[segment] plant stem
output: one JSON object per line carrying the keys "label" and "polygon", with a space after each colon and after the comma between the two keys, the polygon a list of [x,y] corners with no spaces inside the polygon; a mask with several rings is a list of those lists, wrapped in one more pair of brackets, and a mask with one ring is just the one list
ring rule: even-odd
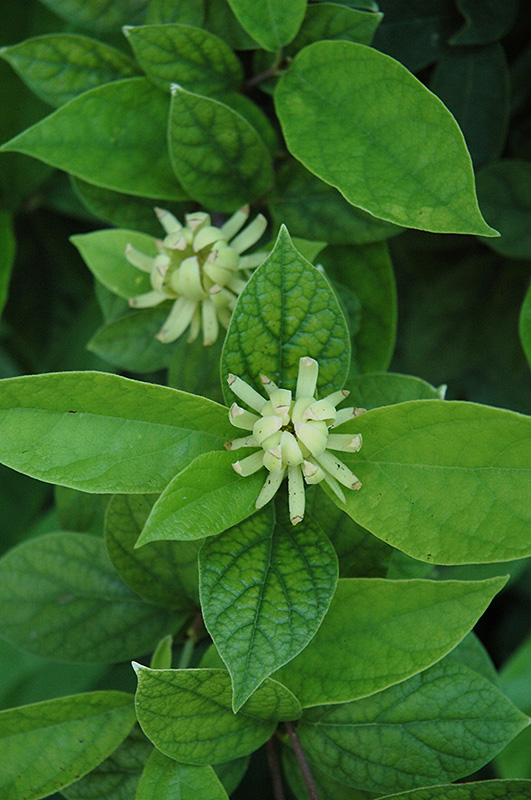
{"label": "plant stem", "polygon": [[294,722],[285,722],[285,726],[291,742],[310,800],[320,800],[315,783],[312,776],[305,754],[295,728]]}
{"label": "plant stem", "polygon": [[195,646],[201,637],[201,633],[204,628],[201,612],[198,613],[187,631],[185,640],[178,665],[178,669],[185,669],[189,666]]}
{"label": "plant stem", "polygon": [[283,786],[275,734],[266,742],[266,749],[270,772],[272,781],[274,800],[286,800]]}

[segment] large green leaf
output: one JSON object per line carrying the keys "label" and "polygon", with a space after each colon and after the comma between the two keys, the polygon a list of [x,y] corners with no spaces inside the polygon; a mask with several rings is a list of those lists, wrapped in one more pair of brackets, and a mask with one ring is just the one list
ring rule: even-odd
{"label": "large green leaf", "polygon": [[119,51],[95,39],[75,34],[66,33],[39,36],[2,49],[0,55],[14,68],[30,89],[42,99],[54,106],[59,106],[85,92],[106,83],[132,77],[138,74],[138,69],[132,60]]}
{"label": "large green leaf", "polygon": [[178,3],[173,0],[150,0],[146,16],[146,21],[151,24],[161,24],[178,23],[202,27],[204,22],[205,14],[204,0],[182,0]]}
{"label": "large green leaf", "polygon": [[231,213],[241,206],[262,196],[271,187],[274,177],[271,156],[264,142],[252,125],[239,113],[220,101],[187,91],[176,84],[172,84],[172,97],[170,111],[168,137],[171,162],[176,176],[190,196],[204,206]]}
{"label": "large green leaf", "polygon": [[114,691],[81,694],[20,707],[0,712],[0,791],[4,800],[39,800],[68,785],[94,768],[119,746],[134,724],[134,710],[131,695]]}
{"label": "large green leaf", "polygon": [[453,114],[463,133],[474,164],[476,169],[499,157],[504,148],[508,128],[510,91],[509,72],[504,51],[500,44],[496,43],[480,48],[447,48],[443,53],[432,76],[430,88]]}
{"label": "large green leaf", "polygon": [[[223,382],[231,372],[264,391],[258,377],[260,373],[265,374],[283,388],[295,390],[300,357],[309,356],[319,361],[318,391],[323,395],[342,387],[348,372],[350,357],[349,335],[346,322],[334,292],[327,279],[304,258],[294,247],[287,231],[283,226],[271,255],[255,272],[240,296],[228,330],[222,354],[221,369]],[[232,392],[224,385],[225,396],[233,402]]]}
{"label": "large green leaf", "polygon": [[193,540],[219,534],[255,513],[255,502],[265,479],[265,473],[261,471],[244,479],[233,470],[234,454],[229,452],[210,452],[199,456],[170,482],[156,503],[137,542],[137,546],[160,540]]}
{"label": "large green leaf", "polygon": [[478,195],[487,218],[500,229],[501,237],[495,241],[489,239],[484,241],[495,251],[511,258],[531,258],[531,164],[526,161],[506,159],[490,164],[480,171],[477,178]]}
{"label": "large green leaf", "polygon": [[134,798],[137,786],[146,762],[154,748],[143,734],[138,725],[135,725],[129,735],[117,749],[81,780],[69,785],[62,793],[68,800],[129,800]]}
{"label": "large green leaf", "polygon": [[389,366],[395,345],[397,318],[397,302],[394,272],[387,245],[383,241],[357,246],[328,246],[319,256],[319,260],[333,279],[340,297],[344,304],[350,321],[352,354],[349,378],[361,372],[384,370]]}
{"label": "large green leaf", "polygon": [[526,294],[521,310],[519,322],[519,330],[521,342],[529,364],[531,367],[531,285]]}
{"label": "large green leaf", "polygon": [[227,0],[204,0],[205,10],[205,16],[204,27],[226,41],[233,50],[256,50],[257,44],[241,25],[235,16]]}
{"label": "large green leaf", "polygon": [[112,31],[123,24],[134,24],[138,18],[143,16],[149,0],[43,0],[44,4],[57,14],[76,26],[87,27],[105,31]]}
{"label": "large green leaf", "polygon": [[493,236],[498,234],[483,221],[476,201],[472,167],[463,137],[455,121],[440,101],[400,64],[384,54],[360,44],[341,41],[313,43],[297,55],[290,68],[281,78],[275,91],[275,103],[290,152],[321,179],[339,189],[349,202],[378,217],[400,225],[438,232],[471,233]]}
{"label": "large green leaf", "polygon": [[383,15],[353,8],[334,2],[321,2],[317,4],[308,6],[304,20],[297,36],[288,50],[300,50],[312,43],[323,39],[330,40],[340,39],[370,45],[375,32],[382,19]]}
{"label": "large green leaf", "polygon": [[1,150],[24,153],[98,186],[116,191],[154,198],[175,200],[186,199],[186,194],[174,176],[167,151],[166,132],[168,100],[147,78],[130,78],[95,88],[75,98],[52,114],[20,134],[2,146]]}
{"label": "large green leaf", "polygon": [[366,790],[380,793],[405,790],[419,786],[455,780],[475,771],[489,761],[509,741],[531,722],[492,683],[463,665],[443,661],[424,672],[372,696],[350,703],[312,709],[306,712],[299,726],[301,743],[310,758],[335,779]]}
{"label": "large green leaf", "polygon": [[317,634],[304,651],[274,675],[297,695],[303,707],[351,700],[371,694],[405,679],[434,664],[458,644],[471,629],[495,595],[503,586],[506,579],[496,578],[484,581],[451,581],[363,579],[340,579],[329,610]]}
{"label": "large green leaf", "polygon": [[[310,771],[318,793],[319,800],[370,800],[373,795],[339,782],[325,773],[306,757]],[[284,744],[281,752],[283,772],[287,783],[297,800],[308,800],[308,792],[298,762],[292,749]]]}
{"label": "large green leaf", "polygon": [[289,522],[283,497],[276,514],[271,504],[247,520],[218,537],[205,542],[200,554],[201,603],[205,624],[231,674],[233,689],[233,707],[236,712],[261,683],[274,671],[297,655],[309,642],[317,630],[328,608],[336,587],[338,569],[336,556],[330,542],[317,523],[305,520],[295,528]]}
{"label": "large green leaf", "polygon": [[171,758],[187,764],[203,765],[216,764],[251,753],[264,743],[274,732],[278,720],[297,719],[300,715],[300,705],[290,691],[274,680],[267,679],[236,715],[232,710],[231,697],[232,693],[229,672],[217,669],[153,670],[135,664],[139,683],[136,698],[137,716],[144,731],[159,750]]}
{"label": "large green leaf", "polygon": [[[502,689],[513,702],[525,713],[531,714],[531,698],[529,692],[529,687],[531,679],[531,635],[527,637],[504,665],[500,674],[500,684]],[[500,753],[496,760],[496,767],[497,773],[506,778],[518,777],[522,776],[531,778],[531,729],[529,728],[524,731]]]}
{"label": "large green leaf", "polygon": [[85,532],[99,534],[103,531],[104,516],[109,502],[109,496],[103,495],[89,494],[65,487],[54,486],[55,511],[62,530],[74,532]]}
{"label": "large green leaf", "polygon": [[241,64],[231,49],[222,39],[203,29],[190,25],[172,24],[133,27],[124,30],[138,62],[147,75],[161,88],[169,92],[171,83],[178,83],[185,88],[198,94],[212,96],[231,90],[237,89],[243,78],[243,70]]}
{"label": "large green leaf", "polygon": [[8,212],[0,211],[0,317],[1,315],[7,298],[12,268],[15,254],[15,241],[12,226],[12,217]]}
{"label": "large green leaf", "polygon": [[350,378],[347,383],[347,387],[351,393],[350,401],[356,406],[367,409],[397,404],[411,400],[430,399],[444,399],[445,386],[436,388],[427,382],[414,376],[395,373],[377,372],[379,373],[368,373]]}
{"label": "large green leaf", "polygon": [[297,162],[292,160],[278,171],[275,192],[270,207],[273,216],[279,227],[283,222],[293,235],[315,240],[321,240],[331,244],[363,244],[384,239],[401,231],[398,227],[372,216],[350,204],[334,187],[322,181]]}
{"label": "large green leaf", "polygon": [[531,516],[528,494],[531,465],[531,418],[512,412],[471,403],[419,400],[372,410],[345,426],[363,434],[364,445],[355,460],[347,453],[343,460],[353,468],[362,482],[362,489],[340,506],[358,522],[380,538],[417,559],[439,564],[459,564],[511,560],[531,555],[529,528]]}
{"label": "large green leaf", "polygon": [[531,781],[523,780],[489,780],[478,782],[467,782],[462,784],[427,787],[400,793],[399,795],[387,795],[380,800],[441,800],[441,796],[446,800],[505,800],[529,800],[531,796]]}
{"label": "large green leaf", "polygon": [[179,763],[155,749],[146,765],[137,790],[136,800],[177,800],[195,800],[199,797],[204,797],[210,800],[228,800],[228,796],[222,784],[211,766],[197,766]]}
{"label": "large green leaf", "polygon": [[110,559],[125,583],[144,599],[161,606],[185,609],[193,609],[198,602],[198,570],[197,561],[200,542],[157,542],[141,549],[133,548],[150,512],[156,496],[144,495],[115,495],[111,501],[105,520],[105,542]]}
{"label": "large green leaf", "polygon": [[225,408],[209,400],[164,387],[139,382],[106,373],[74,372],[12,378],[2,381],[0,397],[0,461],[33,477],[90,492],[115,493],[145,493],[161,491],[177,471],[200,453],[221,447],[231,433]]}
{"label": "large green leaf", "polygon": [[253,0],[228,0],[230,6],[236,17],[246,31],[265,49],[273,52],[277,51],[290,42],[296,35],[300,27],[306,11],[306,0],[264,0],[259,5]]}
{"label": "large green leaf", "polygon": [[138,657],[154,648],[161,637],[182,627],[190,615],[185,612],[171,612],[142,601],[122,582],[108,559],[102,538],[84,534],[61,532],[48,534],[25,542],[7,553],[0,562],[0,631],[6,639],[19,647],[42,657],[60,661],[103,662],[111,663]]}

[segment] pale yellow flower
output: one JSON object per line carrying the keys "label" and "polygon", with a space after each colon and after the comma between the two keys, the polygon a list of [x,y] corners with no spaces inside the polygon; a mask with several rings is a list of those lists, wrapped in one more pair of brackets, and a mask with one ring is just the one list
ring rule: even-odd
{"label": "pale yellow flower", "polygon": [[249,216],[249,206],[244,206],[220,227],[212,226],[209,213],[199,212],[186,215],[184,226],[168,210],[154,209],[166,233],[166,237],[157,243],[159,254],[153,258],[128,245],[124,254],[131,265],[150,274],[152,290],[128,300],[133,308],[153,307],[169,300],[174,301],[168,316],[157,337],[163,343],[175,342],[188,328],[188,342],[194,341],[202,328],[204,345],[212,345],[218,337],[219,324],[227,328],[237,299],[254,269],[267,257],[267,252],[257,252],[250,255],[241,255],[259,240],[268,224],[260,213],[247,227],[242,230]]}
{"label": "pale yellow flower", "polygon": [[234,403],[229,412],[231,424],[241,429],[252,431],[250,435],[226,443],[226,449],[233,450],[245,447],[260,447],[256,452],[233,464],[234,471],[243,476],[249,476],[265,466],[269,473],[256,502],[256,508],[261,508],[272,499],[287,475],[288,481],[288,496],[290,519],[294,525],[303,519],[305,507],[305,484],[315,484],[324,480],[341,501],[346,502],[342,486],[352,490],[360,489],[361,483],[354,473],[330,451],[358,452],[362,445],[361,434],[339,434],[331,431],[361,413],[362,409],[349,408],[337,410],[337,406],[350,394],[344,390],[335,392],[318,401],[315,396],[319,364],[311,357],[301,357],[295,395],[293,400],[291,391],[280,388],[264,375],[260,376],[269,399],[265,399],[243,380],[231,374],[227,380],[232,391],[258,414],[248,411]]}

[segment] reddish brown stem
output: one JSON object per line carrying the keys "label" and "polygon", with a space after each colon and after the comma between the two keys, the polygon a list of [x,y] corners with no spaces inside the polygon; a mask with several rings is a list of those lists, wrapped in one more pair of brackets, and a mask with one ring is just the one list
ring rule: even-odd
{"label": "reddish brown stem", "polygon": [[312,776],[305,754],[298,736],[293,722],[285,722],[285,726],[291,742],[310,800],[320,800],[315,783]]}

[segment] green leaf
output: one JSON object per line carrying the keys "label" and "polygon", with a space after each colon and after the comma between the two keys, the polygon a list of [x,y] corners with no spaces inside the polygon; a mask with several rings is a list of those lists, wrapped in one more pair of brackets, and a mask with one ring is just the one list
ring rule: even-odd
{"label": "green leaf", "polygon": [[59,106],[87,91],[110,82],[132,77],[139,73],[133,61],[121,52],[95,39],[75,34],[66,33],[39,36],[2,49],[0,54],[15,70],[30,89],[42,99],[53,106]]}
{"label": "green leaf", "polygon": [[372,216],[348,203],[338,191],[309,172],[298,162],[291,160],[278,170],[276,188],[270,207],[274,219],[279,227],[283,222],[293,235],[326,242],[333,245],[342,244],[362,244],[387,238],[392,235],[399,233],[402,229]]}
{"label": "green leaf", "polygon": [[529,525],[531,510],[527,501],[531,455],[529,444],[531,433],[531,419],[513,412],[470,403],[429,400],[419,400],[372,410],[348,423],[348,427],[362,433],[365,444],[355,459],[346,453],[343,461],[354,469],[362,483],[362,489],[355,493],[347,493],[346,504],[337,503],[360,524],[385,541],[421,561],[443,564],[498,562],[530,556]]}
{"label": "green leaf", "polygon": [[306,487],[306,504],[305,519],[312,519],[326,532],[335,549],[339,561],[340,577],[386,577],[388,563],[392,555],[399,551],[394,551],[390,546],[373,536],[337,507],[318,486],[311,492],[310,487]]}
{"label": "green leaf", "polygon": [[198,457],[171,481],[155,504],[137,543],[137,547],[159,540],[194,540],[219,534],[255,513],[255,502],[265,479],[264,471],[243,478],[231,468],[236,458],[233,452],[210,452]]}
{"label": "green leaf", "polygon": [[274,675],[297,695],[303,707],[320,704],[344,702],[368,695],[404,680],[437,662],[462,640],[479,618],[495,595],[503,586],[506,579],[495,578],[485,581],[449,581],[365,579],[340,579],[329,610],[317,634],[304,651]]}
{"label": "green leaf", "polygon": [[422,788],[406,792],[402,792],[398,795],[387,795],[380,800],[441,800],[442,796],[446,800],[505,800],[529,800],[531,796],[531,782],[524,780],[488,780],[475,783],[467,783],[456,785],[448,785]]}
{"label": "green leaf", "polygon": [[166,138],[166,124],[168,109],[167,97],[153,86],[147,78],[130,78],[95,88],[75,98],[50,115],[3,145],[0,150],[24,153],[98,186],[116,191],[147,197],[174,200],[186,199],[186,195],[174,176],[168,156]]}
{"label": "green leaf", "polygon": [[228,91],[237,89],[243,78],[243,70],[242,65],[229,46],[221,39],[208,31],[190,25],[174,24],[140,26],[124,30],[138,62],[148,77],[152,79],[158,87],[169,92],[171,83],[177,83],[197,94],[212,96]]}
{"label": "green leaf", "polygon": [[[525,713],[531,714],[531,700],[529,696],[529,684],[531,677],[531,636],[528,636],[511,656],[504,665],[500,674],[500,687],[514,703]],[[524,731],[499,754],[496,760],[496,767],[498,774],[505,778],[520,777],[520,776],[531,777],[531,728]]]}
{"label": "green leaf", "polygon": [[220,384],[219,369],[220,358],[223,341],[220,336],[213,345],[205,347],[200,337],[190,344],[182,337],[175,342],[180,346],[175,348],[173,357],[169,365],[168,378],[168,385],[189,392],[202,395],[218,402],[224,402]]}
{"label": "green leaf", "polygon": [[442,661],[428,670],[382,692],[352,703],[316,708],[306,712],[299,726],[300,741],[310,759],[315,760],[324,771],[336,779],[362,789],[379,793],[406,790],[420,785],[455,780],[475,771],[489,761],[511,739],[530,722],[524,715],[486,679],[462,665]]}
{"label": "green leaf", "polygon": [[293,40],[299,30],[306,11],[306,0],[265,0],[260,5],[252,0],[228,0],[230,6],[236,17],[246,31],[266,50],[275,52]]}
{"label": "green leaf", "polygon": [[[221,371],[223,382],[231,372],[264,391],[258,377],[260,373],[265,374],[283,388],[295,390],[300,357],[310,356],[319,361],[318,392],[323,395],[341,388],[348,372],[350,356],[349,335],[345,319],[334,292],[325,276],[302,257],[294,247],[286,229],[282,227],[272,253],[254,273],[240,296],[228,330],[222,354]],[[233,395],[224,384],[225,395],[232,403]]]}
{"label": "green leaf", "polygon": [[199,28],[203,26],[205,15],[204,0],[181,0],[177,3],[173,0],[150,0],[149,5],[147,10],[146,21],[151,24],[161,24],[178,23],[182,24],[193,25]]}
{"label": "green leaf", "polygon": [[215,765],[214,770],[226,791],[230,796],[239,785],[247,770],[249,763],[249,755],[244,757]]}
{"label": "green leaf", "polygon": [[350,401],[356,406],[367,409],[397,404],[411,400],[430,399],[444,399],[445,386],[436,388],[420,378],[414,376],[380,372],[380,373],[368,373],[350,378],[347,385],[351,395]]}
{"label": "green leaf", "polygon": [[145,493],[161,491],[178,470],[200,453],[221,447],[232,431],[225,408],[209,400],[164,387],[131,380],[114,375],[87,371],[21,377],[2,381],[0,397],[0,460],[8,466],[33,477],[90,492],[113,493]]}
{"label": "green leaf", "polygon": [[205,542],[200,554],[201,603],[205,624],[231,674],[233,689],[233,707],[236,712],[262,682],[274,671],[289,661],[303,649],[315,634],[328,608],[336,587],[338,570],[336,556],[328,538],[316,522],[305,520],[295,528],[289,522],[283,497],[276,514],[271,504],[249,519],[218,537]]}
{"label": "green leaf", "polygon": [[55,508],[60,526],[65,531],[86,532],[102,534],[103,529],[103,522],[109,500],[108,496],[85,493],[57,485],[54,489],[55,503]]}
{"label": "green leaf", "polygon": [[166,611],[140,599],[121,581],[108,559],[102,538],[91,535],[61,532],[48,534],[23,543],[6,554],[0,561],[0,630],[6,639],[17,646],[42,657],[60,661],[102,662],[113,663],[139,656],[153,649],[163,635],[177,630],[186,623],[187,614]]}
{"label": "green leaf", "polygon": [[397,304],[395,278],[388,248],[384,241],[357,246],[327,247],[318,258],[333,280],[340,297],[349,312],[349,294],[352,301],[350,305],[354,313],[349,315],[351,334],[352,357],[349,378],[361,372],[384,370],[388,367],[393,353],[396,335],[397,315]]}
{"label": "green leaf", "polygon": [[246,119],[227,105],[211,98],[194,94],[173,83],[169,123],[169,146],[171,162],[176,176],[190,196],[204,206],[227,212],[235,211],[239,207],[262,196],[271,187],[274,178],[271,157],[261,137]]}
{"label": "green leaf", "polygon": [[173,359],[181,354],[183,342],[162,343],[156,338],[170,312],[171,307],[170,303],[163,303],[158,307],[134,310],[108,322],[98,329],[87,345],[89,350],[119,369],[139,373],[150,373],[166,368]]}
{"label": "green leaf", "polygon": [[226,0],[204,0],[205,4],[205,18],[204,27],[226,41],[233,50],[256,50],[257,44],[244,29],[234,15],[230,6]]}
{"label": "green leaf", "polygon": [[[117,227],[141,232],[160,237],[162,232],[160,224],[154,212],[154,201],[150,199],[132,195],[128,195],[101,188],[72,177],[71,179],[74,191],[84,206],[96,217]],[[185,214],[193,210],[191,203],[178,203],[162,201],[165,208],[179,218],[183,218]]]}
{"label": "green leaf", "polygon": [[192,609],[198,602],[198,570],[197,561],[200,542],[157,542],[139,550],[133,547],[150,513],[155,497],[147,495],[117,495],[112,498],[106,517],[105,526],[105,540],[108,553],[113,565],[126,584],[143,599],[161,606],[185,609]]}
{"label": "green leaf", "polygon": [[61,792],[69,800],[130,800],[134,798],[138,783],[146,761],[153,750],[151,743],[145,737],[139,727],[135,725],[129,735],[119,747],[93,770],[83,778],[69,786]]}
{"label": "green leaf", "polygon": [[466,24],[449,40],[452,45],[473,45],[484,44],[495,41],[505,36],[512,29],[518,10],[518,0],[506,0],[502,5],[494,0],[456,0],[456,4],[466,20]]}
{"label": "green leaf", "polygon": [[[341,41],[313,43],[297,55],[290,68],[281,78],[275,91],[275,103],[290,152],[321,179],[339,189],[349,202],[376,216],[399,225],[437,232],[472,233],[493,236],[498,234],[485,223],[477,206],[471,162],[461,133],[455,121],[440,101],[400,64],[387,56],[363,45]],[[413,127],[411,121],[412,109],[420,109],[423,115],[416,115]],[[354,95],[359,101],[353,107],[351,99]]]}
{"label": "green leaf", "polygon": [[486,678],[499,688],[499,677],[495,667],[486,649],[474,632],[470,632],[449,654],[446,659],[462,664]]}
{"label": "green leaf", "polygon": [[197,766],[178,763],[155,749],[146,765],[139,784],[135,800],[175,800],[178,796],[179,800],[195,800],[199,797],[203,797],[209,800],[228,800],[228,795],[219,779],[211,766]]}
{"label": "green leaf", "polygon": [[43,0],[44,4],[57,14],[76,26],[93,28],[97,30],[110,31],[122,25],[135,23],[145,12],[148,0]]}
{"label": "green leaf", "polygon": [[150,256],[158,255],[155,238],[145,234],[130,230],[114,229],[107,229],[78,235],[72,236],[71,241],[78,250],[88,267],[97,279],[115,294],[126,299],[147,291],[152,288],[148,274],[132,266],[125,257],[125,248],[129,244]]}
{"label": "green leaf", "polygon": [[237,714],[232,712],[230,675],[223,669],[152,670],[135,664],[138,678],[136,706],[139,721],[144,731],[159,750],[169,757],[186,764],[204,765],[216,764],[251,753],[259,747],[273,734],[278,720],[295,719],[300,716],[300,705],[290,691],[275,681],[268,678]]}
{"label": "green leaf", "polygon": [[16,245],[12,225],[12,216],[8,212],[0,211],[0,317],[7,299],[10,279],[15,255],[15,247]]}
{"label": "green leaf", "polygon": [[484,240],[495,251],[511,258],[531,258],[531,164],[525,161],[513,160],[502,160],[484,167],[478,174],[477,179],[478,195],[487,218],[499,227],[501,235],[494,244],[492,239]]}
{"label": "green leaf", "polygon": [[51,700],[0,712],[0,791],[5,800],[39,800],[63,788],[94,768],[117,748],[129,732],[134,722],[133,696],[120,692],[110,691],[83,694]]}
{"label": "green leaf", "polygon": [[475,167],[478,168],[500,156],[504,148],[508,129],[509,117],[510,83],[507,62],[503,48],[500,44],[496,43],[479,48],[449,48],[444,51],[433,74],[430,87],[452,113],[457,121],[463,133]]}
{"label": "green leaf", "polygon": [[531,285],[526,294],[521,310],[519,321],[519,332],[522,345],[530,366],[531,368]]}
{"label": "green leaf", "polygon": [[288,50],[300,50],[316,41],[324,40],[345,40],[370,45],[375,32],[382,19],[383,15],[379,13],[373,13],[348,7],[334,2],[325,2],[308,6],[304,20],[298,34]]}

